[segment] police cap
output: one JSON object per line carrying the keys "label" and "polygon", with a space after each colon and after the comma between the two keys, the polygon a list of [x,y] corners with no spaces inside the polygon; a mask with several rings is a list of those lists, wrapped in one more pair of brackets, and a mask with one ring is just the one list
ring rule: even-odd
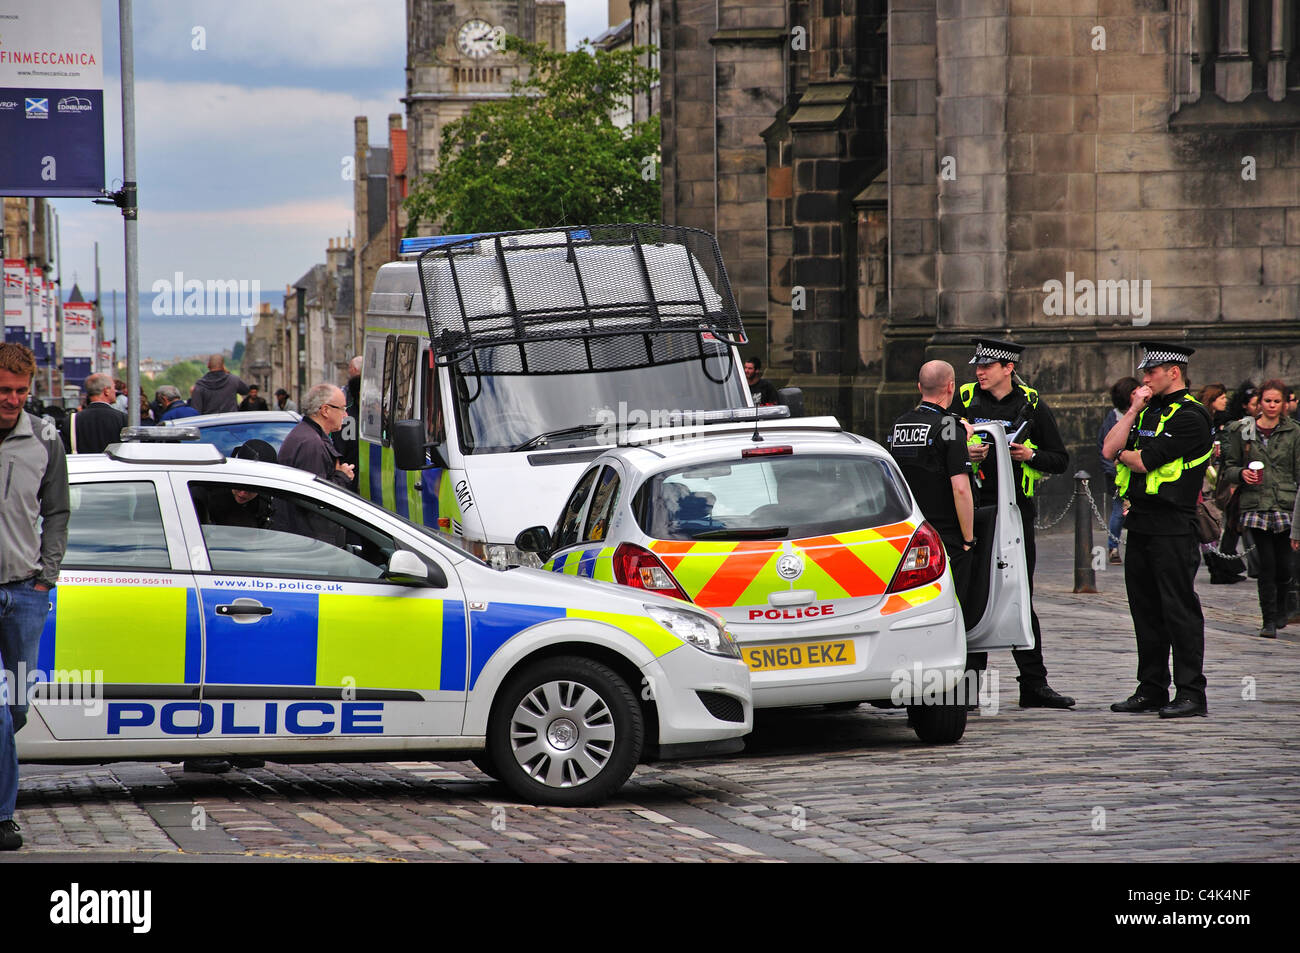
{"label": "police cap", "polygon": [[971,340],[975,347],[975,353],[968,363],[975,365],[1019,361],[1023,346],[1012,342],[990,338],[975,338]]}
{"label": "police cap", "polygon": [[1172,364],[1187,365],[1194,349],[1183,345],[1161,342],[1140,342],[1145,352],[1136,369],[1140,370],[1165,364]]}

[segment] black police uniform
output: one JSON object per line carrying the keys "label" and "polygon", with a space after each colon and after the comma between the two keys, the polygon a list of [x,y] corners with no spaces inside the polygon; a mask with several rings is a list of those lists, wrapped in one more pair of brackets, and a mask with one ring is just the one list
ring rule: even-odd
{"label": "black police uniform", "polygon": [[[1121,495],[1131,504],[1124,523],[1129,535],[1125,563],[1125,582],[1137,641],[1139,689],[1132,700],[1111,707],[1118,711],[1153,710],[1166,704],[1170,680],[1169,657],[1172,647],[1175,705],[1182,703],[1181,710],[1171,713],[1172,705],[1160,711],[1166,717],[1205,713],[1204,621],[1194,582],[1199,563],[1199,542],[1196,529],[1196,503],[1212,450],[1210,414],[1185,389],[1153,398],[1139,415],[1124,449],[1140,451],[1147,474],[1132,472],[1121,464],[1117,467],[1117,481],[1128,484]],[[1144,366],[1154,361],[1149,354]],[[1156,357],[1170,355],[1157,351]]]}
{"label": "black police uniform", "polygon": [[[995,422],[1004,424],[1009,439],[1020,425],[1017,421],[1028,422],[1027,431],[1018,442],[1031,446],[1035,454],[1030,466],[1012,460],[1016,502],[1021,513],[1031,602],[1030,612],[1034,643],[1032,648],[1013,651],[1022,691],[1021,704],[1035,703],[1038,690],[1047,690],[1049,707],[1072,707],[1073,700],[1065,696],[1057,696],[1047,685],[1047,671],[1043,660],[1041,625],[1032,604],[1032,596],[1036,555],[1034,490],[1041,475],[1065,473],[1070,459],[1050,409],[1033,388],[1013,381],[1010,394],[999,400],[973,384],[963,385],[959,390],[959,405],[966,419],[973,424]],[[1002,361],[1017,361],[1022,347],[1008,342],[976,338],[977,351],[971,363],[987,363],[989,357]],[[979,505],[995,503],[997,473],[995,456],[991,453],[979,466]],[[983,667],[977,655],[973,655],[974,664]]]}
{"label": "black police uniform", "polygon": [[887,442],[926,519],[940,535],[948,555],[959,600],[965,600],[971,573],[971,553],[966,553],[952,489],[951,476],[972,475],[972,467],[966,448],[966,431],[957,416],[947,409],[931,401],[923,401],[916,408],[901,415],[895,422]]}

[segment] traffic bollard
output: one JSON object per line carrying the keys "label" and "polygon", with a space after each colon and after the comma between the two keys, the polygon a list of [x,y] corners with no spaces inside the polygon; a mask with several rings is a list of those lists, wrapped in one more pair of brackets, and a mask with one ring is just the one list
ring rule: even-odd
{"label": "traffic bollard", "polygon": [[1080,470],[1075,475],[1075,536],[1074,559],[1074,593],[1097,593],[1095,573],[1093,566],[1093,538],[1088,483],[1090,476],[1088,472]]}

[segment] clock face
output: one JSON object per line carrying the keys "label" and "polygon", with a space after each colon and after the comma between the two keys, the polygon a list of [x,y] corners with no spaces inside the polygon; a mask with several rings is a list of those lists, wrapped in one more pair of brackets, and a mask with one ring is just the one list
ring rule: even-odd
{"label": "clock face", "polygon": [[496,50],[496,38],[494,27],[485,21],[477,18],[468,21],[462,25],[457,36],[457,47],[463,54],[478,59],[482,59]]}

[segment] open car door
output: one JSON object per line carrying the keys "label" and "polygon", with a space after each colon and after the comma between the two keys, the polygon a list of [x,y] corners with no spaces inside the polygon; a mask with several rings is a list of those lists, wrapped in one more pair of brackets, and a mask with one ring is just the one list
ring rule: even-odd
{"label": "open car door", "polygon": [[974,430],[993,444],[992,453],[997,455],[996,503],[979,506],[975,512],[976,560],[972,575],[971,590],[962,608],[966,624],[968,649],[972,651],[1031,648],[1034,641],[1031,625],[1028,568],[1021,514],[1016,502],[1013,465],[1009,453],[1009,443],[1003,426],[999,422],[974,425]]}

